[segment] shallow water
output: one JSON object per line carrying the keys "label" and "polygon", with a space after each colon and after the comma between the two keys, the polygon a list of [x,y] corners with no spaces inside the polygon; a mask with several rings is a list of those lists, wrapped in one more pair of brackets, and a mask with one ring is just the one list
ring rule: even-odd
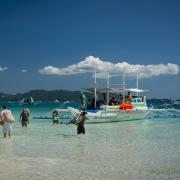
{"label": "shallow water", "polygon": [[[180,179],[180,118],[166,117],[168,118],[156,118],[133,121],[116,122],[116,123],[85,124],[86,131],[86,135],[76,135],[76,125],[66,125],[64,124],[52,125],[51,120],[31,119],[30,126],[26,129],[22,129],[20,123],[17,121],[13,124],[13,135],[11,139],[8,138],[4,139],[1,135],[0,142],[0,180],[14,179],[21,180],[62,179],[69,180],[99,179],[116,180],[123,179],[127,180],[132,179],[156,180],[163,179]],[[43,106],[30,107],[32,116],[50,116],[53,105]],[[11,106],[11,109],[17,120],[20,112],[23,107]]]}

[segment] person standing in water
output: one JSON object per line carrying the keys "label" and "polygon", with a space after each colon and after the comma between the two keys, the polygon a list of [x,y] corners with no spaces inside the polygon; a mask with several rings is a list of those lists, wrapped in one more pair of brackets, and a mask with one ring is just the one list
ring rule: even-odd
{"label": "person standing in water", "polygon": [[58,124],[60,119],[59,112],[57,109],[54,109],[52,113],[53,124]]}
{"label": "person standing in water", "polygon": [[23,127],[27,128],[27,124],[29,124],[29,118],[30,114],[29,110],[24,108],[20,115],[20,121],[22,125],[22,127]]}
{"label": "person standing in water", "polygon": [[80,133],[85,134],[85,129],[84,125],[85,121],[87,118],[86,116],[87,112],[82,112],[79,117],[75,122],[75,125],[77,125],[77,134],[82,134]]}
{"label": "person standing in water", "polygon": [[1,118],[1,119],[3,122],[3,129],[4,137],[5,139],[8,133],[9,137],[11,137],[12,130],[12,126],[11,124],[14,120],[14,118],[10,110],[8,109],[7,108],[4,104],[3,107],[3,109],[1,113],[0,112]]}

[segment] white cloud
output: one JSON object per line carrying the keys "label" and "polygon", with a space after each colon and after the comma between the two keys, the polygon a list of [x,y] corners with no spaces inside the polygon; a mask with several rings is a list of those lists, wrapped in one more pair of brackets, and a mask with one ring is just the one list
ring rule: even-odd
{"label": "white cloud", "polygon": [[71,65],[64,68],[60,68],[52,66],[47,66],[42,69],[38,70],[41,74],[58,75],[71,75],[83,73],[94,72],[96,69],[97,73],[100,73],[98,77],[104,77],[104,75],[103,74],[108,72],[112,75],[121,75],[122,73],[126,73],[126,75],[133,75],[133,77],[135,73],[139,72],[139,77],[142,78],[146,78],[154,76],[167,75],[165,74],[173,75],[178,74],[180,70],[180,67],[176,64],[169,63],[167,64],[147,65],[143,65],[137,64],[133,65],[126,62],[121,62],[114,64],[111,62],[101,60],[98,58],[92,56],[88,56],[90,57],[87,57],[82,61],[76,64]]}
{"label": "white cloud", "polygon": [[21,72],[26,73],[28,71],[26,69],[22,69]]}
{"label": "white cloud", "polygon": [[3,71],[8,69],[8,67],[4,67],[0,66],[0,71]]}

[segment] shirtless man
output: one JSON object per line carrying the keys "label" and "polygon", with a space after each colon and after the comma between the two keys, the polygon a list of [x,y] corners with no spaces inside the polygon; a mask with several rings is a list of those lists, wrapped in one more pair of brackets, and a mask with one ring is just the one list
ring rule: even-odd
{"label": "shirtless man", "polygon": [[8,133],[9,137],[11,137],[12,127],[11,123],[12,123],[14,119],[12,115],[10,109],[9,111],[5,105],[3,105],[3,109],[1,113],[1,118],[3,122],[3,129],[4,137],[5,139]]}

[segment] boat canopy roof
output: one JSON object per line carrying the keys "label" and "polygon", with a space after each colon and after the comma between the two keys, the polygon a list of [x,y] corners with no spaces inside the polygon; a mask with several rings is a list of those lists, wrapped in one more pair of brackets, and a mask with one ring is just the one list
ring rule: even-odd
{"label": "boat canopy roof", "polygon": [[133,92],[139,93],[144,92],[149,90],[144,90],[136,88],[129,88],[128,91]]}
{"label": "boat canopy roof", "polygon": [[[123,89],[121,88],[96,88],[96,91],[98,93],[106,93],[108,91],[114,93],[119,93],[123,92]],[[92,92],[92,94],[95,90],[94,88],[88,88],[83,90],[86,92]]]}
{"label": "boat canopy roof", "polygon": [[[112,93],[119,93],[117,94],[122,93],[126,91],[134,92],[139,93],[144,92],[149,90],[144,90],[136,88],[127,88],[129,89],[125,88],[126,89],[120,88],[96,88],[96,91],[98,93],[106,93],[108,91]],[[88,89],[82,89],[86,92],[90,92],[93,93],[95,90],[94,88],[86,88]]]}

